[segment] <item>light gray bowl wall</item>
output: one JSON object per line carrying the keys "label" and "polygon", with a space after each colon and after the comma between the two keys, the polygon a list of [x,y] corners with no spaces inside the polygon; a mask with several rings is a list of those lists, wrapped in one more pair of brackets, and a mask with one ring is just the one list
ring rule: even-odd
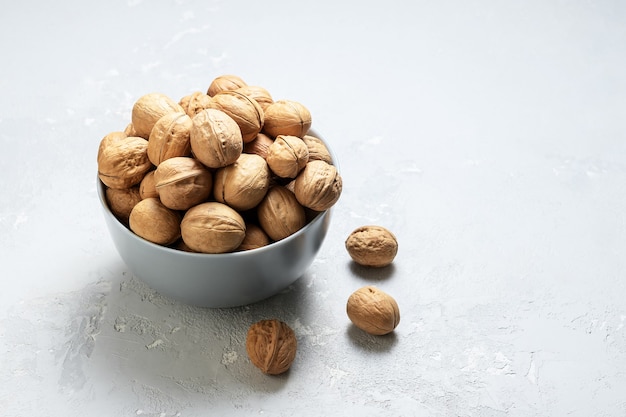
{"label": "light gray bowl wall", "polygon": [[223,254],[204,254],[190,253],[157,245],[140,238],[119,222],[110,210],[106,202],[104,185],[98,179],[98,190],[103,209],[105,220],[117,251],[133,274],[160,293],[193,305],[207,307],[232,307],[253,303],[274,295],[294,282],[301,277],[313,261],[325,238],[330,222],[330,210],[318,215],[304,228],[287,238],[263,248],[242,252]]}

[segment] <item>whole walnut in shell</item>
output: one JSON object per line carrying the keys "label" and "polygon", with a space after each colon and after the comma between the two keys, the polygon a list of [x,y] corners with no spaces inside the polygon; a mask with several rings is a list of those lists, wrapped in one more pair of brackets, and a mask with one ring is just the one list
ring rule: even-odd
{"label": "whole walnut in shell", "polygon": [[316,160],[321,160],[329,164],[333,165],[333,161],[330,152],[323,141],[316,137],[309,135],[305,135],[302,139],[306,145],[308,149],[309,153],[309,161]]}
{"label": "whole walnut in shell", "polygon": [[283,135],[279,135],[270,146],[267,153],[266,160],[271,170],[277,175],[282,178],[295,178],[298,174],[307,164],[309,157],[308,149],[303,140],[296,136]]}
{"label": "whole walnut in shell", "polygon": [[212,97],[222,91],[235,90],[248,84],[240,77],[235,75],[230,74],[226,74],[217,77],[213,79],[208,88],[207,94]]}
{"label": "whole walnut in shell", "polygon": [[274,138],[280,135],[287,135],[296,136],[302,138],[310,129],[312,122],[311,114],[305,106],[298,102],[291,100],[278,100],[268,106],[265,110],[263,131]]}
{"label": "whole walnut in shell", "polygon": [[129,217],[129,225],[131,230],[139,236],[153,243],[164,245],[168,245],[174,243],[180,238],[181,234],[180,224],[181,220],[180,215],[177,211],[170,209],[163,205],[158,198],[146,198],[137,203],[132,210]]}
{"label": "whole walnut in shell", "polygon": [[235,90],[234,91],[226,90],[214,95],[211,102],[210,107],[218,109],[223,111],[231,117],[237,124],[241,130],[242,138],[244,143],[249,142],[256,138],[257,134],[261,131],[264,121],[263,111],[259,104],[253,99]]}
{"label": "whole walnut in shell", "polygon": [[192,124],[191,118],[187,114],[180,112],[175,112],[163,116],[156,122],[149,136],[148,149],[148,157],[155,166],[160,164],[164,160],[174,157],[188,156],[191,154],[190,137],[190,132]]}
{"label": "whole walnut in shell", "polygon": [[256,138],[251,141],[244,144],[243,152],[245,153],[258,155],[266,159],[267,155],[269,151],[269,147],[274,143],[274,139],[273,139],[265,134],[259,133]]}
{"label": "whole walnut in shell", "polygon": [[371,286],[366,286],[358,290],[351,294],[348,300],[346,310],[349,318],[355,326],[368,333],[374,335],[384,335],[393,331],[397,326],[400,320],[400,314],[398,305],[394,298],[378,288]]}
{"label": "whole walnut in shell", "polygon": [[179,104],[191,119],[201,111],[209,108],[212,101],[211,97],[209,95],[202,92],[197,91],[183,97],[179,102]]}
{"label": "whole walnut in shell", "polygon": [[150,198],[158,198],[159,196],[156,188],[155,177],[154,179],[155,170],[151,170],[146,174],[142,180],[139,185],[139,191],[141,199]]}
{"label": "whole walnut in shell", "polygon": [[186,245],[192,250],[196,252],[209,253],[223,253],[233,251],[239,247],[245,236],[245,223],[240,214],[230,207],[222,203],[216,202],[206,202],[195,206],[189,209],[185,214],[181,223],[181,227],[182,237]]}
{"label": "whole walnut in shell", "polygon": [[163,161],[157,168],[154,175],[155,182],[155,186],[161,201],[166,207],[176,210],[186,210],[207,200],[211,193],[212,189],[212,174],[207,168],[194,158],[184,157],[174,157]]}
{"label": "whole walnut in shell", "polygon": [[134,206],[142,199],[140,193],[138,185],[125,189],[119,189],[107,188],[105,192],[107,202],[112,213],[124,224],[128,224],[130,214]]}
{"label": "whole walnut in shell", "polygon": [[184,112],[183,108],[175,101],[166,95],[161,93],[149,93],[140,97],[133,105],[131,116],[132,124],[137,136],[148,139],[152,129],[156,122],[163,116],[169,113],[176,112]]}
{"label": "whole walnut in shell", "polygon": [[252,325],[248,331],[246,341],[246,351],[251,362],[264,373],[272,375],[277,375],[286,372],[290,367],[295,359],[297,348],[297,340],[294,331],[284,322],[274,319],[262,320]]}
{"label": "whole walnut in shell", "polygon": [[268,90],[262,87],[258,86],[244,86],[234,90],[243,94],[255,100],[261,107],[264,111],[268,106],[274,102],[272,97]]}
{"label": "whole walnut in shell", "polygon": [[237,249],[237,251],[243,251],[255,249],[269,245],[271,242],[269,236],[265,233],[261,227],[253,223],[246,223],[246,230],[244,239],[240,245]]}
{"label": "whole walnut in shell", "polygon": [[97,156],[98,176],[105,185],[110,188],[129,188],[140,183],[144,176],[153,167],[147,156],[148,141],[140,137],[128,137],[122,132],[112,132],[104,137],[100,143]]}
{"label": "whole walnut in shell", "polygon": [[304,209],[298,202],[294,194],[283,186],[277,185],[273,185],[268,191],[266,195],[257,208],[257,214],[259,223],[268,236],[275,241],[280,240],[289,236],[301,229],[306,223],[306,214]]}
{"label": "whole walnut in shell", "polygon": [[387,229],[381,226],[371,225],[356,228],[348,237],[345,242],[345,246],[351,258],[357,263],[364,266],[375,267],[383,267],[392,263],[398,251],[398,243],[394,234]]}
{"label": "whole walnut in shell", "polygon": [[315,211],[325,211],[334,205],[338,200],[342,191],[342,179],[335,166],[329,164],[320,160],[314,160],[307,163],[305,167],[295,179],[294,190],[295,195],[300,204]]}
{"label": "whole walnut in shell", "polygon": [[192,126],[190,132],[190,142],[193,155],[206,166],[210,168],[220,168],[231,164],[235,162],[241,154],[243,150],[243,142],[240,129],[236,122],[229,116],[221,110],[213,109],[206,109],[197,114],[192,120]]}
{"label": "whole walnut in shell", "polygon": [[133,127],[132,123],[129,123],[123,131],[125,135],[129,137],[132,136],[138,136],[135,131],[134,126]]}
{"label": "whole walnut in shell", "polygon": [[215,173],[214,190],[213,194],[215,199],[220,202],[225,203],[239,211],[243,211],[251,209],[259,204],[264,197],[270,185],[270,171],[268,165],[264,159],[258,155],[242,153],[234,163],[225,167],[218,169]]}

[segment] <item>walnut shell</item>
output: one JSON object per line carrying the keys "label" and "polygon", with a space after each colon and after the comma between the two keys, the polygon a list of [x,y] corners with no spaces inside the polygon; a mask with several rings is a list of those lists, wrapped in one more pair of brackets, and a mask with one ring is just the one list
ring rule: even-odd
{"label": "walnut shell", "polygon": [[163,161],[157,168],[154,175],[155,182],[155,186],[161,201],[166,207],[176,210],[186,210],[207,200],[211,193],[212,189],[212,174],[207,168],[194,158],[184,157],[175,157]]}
{"label": "walnut shell", "polygon": [[278,135],[269,148],[266,160],[271,170],[277,175],[282,178],[295,178],[298,174],[307,164],[309,157],[308,149],[303,140],[296,136],[282,135]]}
{"label": "walnut shell", "polygon": [[138,184],[152,167],[147,155],[148,141],[139,137],[126,137],[125,133],[121,132],[112,132],[104,137],[100,143],[97,156],[98,171],[98,175],[101,180],[107,187],[120,189],[129,188]]}
{"label": "walnut shell", "polygon": [[271,241],[269,237],[263,230],[260,226],[252,223],[246,223],[246,229],[245,236],[237,251],[243,251],[255,249],[269,245]]}
{"label": "walnut shell", "polygon": [[160,93],[149,93],[140,97],[134,104],[132,109],[131,120],[137,136],[148,139],[155,123],[163,116],[169,113],[176,112],[184,112],[183,108],[171,98],[164,94]]}
{"label": "walnut shell", "polygon": [[268,165],[264,159],[258,155],[242,153],[234,163],[225,167],[220,168],[215,172],[214,191],[214,198],[218,201],[227,204],[240,212],[251,209],[258,205],[264,197],[270,185],[270,171]]}
{"label": "walnut shell", "polygon": [[210,108],[215,108],[223,111],[231,117],[238,125],[241,131],[242,137],[244,143],[249,142],[256,138],[257,134],[260,132],[264,122],[264,117],[262,108],[255,100],[237,91],[225,90],[213,96]]}
{"label": "walnut shell", "polygon": [[251,141],[244,144],[243,152],[250,154],[256,154],[266,159],[270,147],[275,140],[263,133],[259,133],[256,138]]}
{"label": "walnut shell", "polygon": [[151,170],[146,174],[142,180],[139,185],[139,191],[141,199],[150,198],[158,198],[159,196],[156,188],[155,177],[154,179],[155,170]]}
{"label": "walnut shell", "polygon": [[316,137],[309,135],[305,135],[302,139],[306,145],[308,149],[309,153],[309,161],[316,160],[321,160],[329,164],[333,165],[333,161],[330,152],[323,141]]}
{"label": "walnut shell", "polygon": [[297,340],[294,331],[284,322],[274,319],[262,320],[250,326],[247,334],[246,343],[246,351],[251,362],[264,373],[272,375],[277,375],[286,372],[290,367],[295,359],[297,348]]}
{"label": "walnut shell", "polygon": [[225,74],[217,77],[213,79],[207,90],[207,94],[212,97],[222,91],[234,90],[247,85],[247,84],[241,77],[234,75],[229,74]]}
{"label": "walnut shell", "polygon": [[206,166],[210,168],[219,168],[226,166],[235,162],[243,151],[243,142],[240,129],[236,122],[229,116],[221,110],[213,109],[206,109],[197,114],[192,120],[192,126],[190,132],[190,142],[193,155]]}
{"label": "walnut shell", "polygon": [[290,100],[278,100],[265,108],[263,131],[274,138],[280,135],[287,135],[296,136],[302,138],[310,129],[312,122],[311,114],[305,106],[298,102]]}
{"label": "walnut shell", "polygon": [[329,164],[320,160],[315,160],[307,163],[305,167],[295,179],[294,190],[295,195],[301,205],[316,211],[325,211],[334,205],[338,200],[342,191],[342,179],[335,166]]}
{"label": "walnut shell", "polygon": [[352,293],[348,299],[346,308],[348,317],[355,326],[368,333],[374,335],[384,335],[393,331],[399,323],[400,319],[399,307],[395,299],[383,291],[372,286],[366,286]]}
{"label": "walnut shell", "polygon": [[129,123],[124,130],[124,132],[126,135],[127,136],[138,136],[136,132],[132,123]]}
{"label": "walnut shell", "polygon": [[294,194],[283,186],[275,185],[270,188],[262,201],[257,208],[257,214],[259,223],[268,236],[275,241],[280,240],[289,236],[301,229],[306,223],[306,214],[304,209],[298,202]]}
{"label": "walnut shell", "polygon": [[202,92],[197,91],[183,97],[179,102],[179,104],[191,119],[201,111],[205,109],[209,108],[212,100],[210,96]]}
{"label": "walnut shell", "polygon": [[274,102],[274,101],[268,90],[262,87],[258,86],[244,86],[234,90],[243,94],[255,100],[261,107],[264,111],[268,106]]}
{"label": "walnut shell", "polygon": [[364,266],[375,267],[383,267],[392,263],[398,251],[398,243],[394,234],[384,227],[373,225],[358,227],[349,235],[345,242],[345,246],[351,258],[357,263]]}
{"label": "walnut shell", "polygon": [[133,208],[142,199],[138,185],[127,189],[119,189],[107,188],[105,192],[107,202],[112,213],[124,224],[128,224],[130,214]]}
{"label": "walnut shell", "polygon": [[186,245],[194,251],[205,253],[222,253],[234,251],[241,243],[245,236],[245,223],[242,217],[232,208],[222,203],[216,202],[206,202],[195,206],[189,209],[185,214],[181,223],[181,227],[182,237]]}
{"label": "walnut shell", "polygon": [[181,235],[180,223],[181,221],[180,214],[176,211],[168,208],[161,203],[158,198],[145,198],[135,205],[129,216],[129,225],[131,230],[139,236],[151,242],[162,245],[168,245],[177,241]]}
{"label": "walnut shell", "polygon": [[148,149],[148,157],[155,166],[160,164],[164,160],[174,157],[188,156],[191,154],[190,137],[190,131],[192,124],[191,118],[186,114],[182,112],[174,112],[163,116],[156,122],[149,136]]}

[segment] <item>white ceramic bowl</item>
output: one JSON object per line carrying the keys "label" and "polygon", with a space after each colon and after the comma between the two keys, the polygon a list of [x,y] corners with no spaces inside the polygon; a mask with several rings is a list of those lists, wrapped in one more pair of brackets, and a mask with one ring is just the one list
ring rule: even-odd
{"label": "white ceramic bowl", "polygon": [[331,209],[318,214],[303,228],[289,237],[264,247],[252,250],[222,254],[209,254],[191,253],[154,244],[136,235],[120,222],[110,210],[106,201],[104,184],[97,178],[97,188],[107,227],[118,252],[132,273],[152,288],[162,294],[191,305],[216,308],[241,306],[259,301],[274,295],[293,283],[304,274],[315,258],[326,236],[330,221]]}

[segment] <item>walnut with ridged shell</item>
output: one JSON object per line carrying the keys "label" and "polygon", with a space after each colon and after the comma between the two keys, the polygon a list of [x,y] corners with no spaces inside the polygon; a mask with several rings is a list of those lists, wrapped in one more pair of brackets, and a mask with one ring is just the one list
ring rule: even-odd
{"label": "walnut with ridged shell", "polygon": [[296,101],[290,100],[278,100],[268,106],[264,112],[264,122],[263,131],[274,138],[280,135],[286,135],[297,136],[301,138],[306,135],[310,128],[312,123],[312,119],[310,111],[302,104]]}
{"label": "walnut with ridged shell", "polygon": [[273,185],[268,191],[266,195],[257,208],[257,214],[260,225],[270,238],[276,241],[286,238],[304,227],[306,223],[306,213],[304,209],[297,200],[293,193],[283,186],[277,185]]}
{"label": "walnut with ridged shell", "polygon": [[163,161],[157,168],[154,175],[155,187],[162,203],[167,207],[176,210],[186,210],[196,205],[206,201],[211,194],[213,181],[212,180],[212,174],[204,165],[194,158],[186,157],[174,157]]}
{"label": "walnut with ridged shell", "polygon": [[325,211],[334,205],[338,200],[341,194],[343,185],[342,178],[334,165],[332,165],[320,160],[314,160],[307,163],[305,167],[295,179],[294,186],[294,192],[299,203],[306,207],[316,211]]}
{"label": "walnut with ridged shell", "polygon": [[276,319],[265,319],[251,325],[247,333],[246,342],[246,351],[251,362],[264,373],[271,375],[277,375],[286,372],[291,366],[295,358],[297,350],[297,340],[294,332],[286,323]]}
{"label": "walnut with ridged shell", "polygon": [[309,157],[308,148],[302,139],[296,136],[284,135],[279,135],[270,146],[267,153],[266,160],[271,170],[277,175],[282,178],[295,178],[298,174],[307,164]]}
{"label": "walnut with ridged shell", "polygon": [[373,286],[365,286],[352,293],[348,299],[346,309],[349,318],[355,326],[368,333],[374,335],[384,335],[392,332],[398,326],[400,319],[400,314],[398,305],[395,299],[385,292]]}
{"label": "walnut with ridged shell", "polygon": [[153,167],[147,156],[148,141],[140,137],[127,137],[125,133],[121,132],[112,132],[105,136],[100,143],[97,156],[98,175],[101,180],[107,187],[120,189],[129,188],[140,183],[144,176]]}
{"label": "walnut with ridged shell", "polygon": [[233,251],[240,246],[245,236],[246,227],[245,222],[239,213],[227,205],[219,202],[205,202],[197,205],[189,209],[185,214],[181,223],[181,231],[183,240],[188,247],[195,252],[210,253],[223,253]]}
{"label": "walnut with ridged shell", "polygon": [[157,121],[163,116],[169,113],[176,112],[184,112],[183,108],[175,101],[168,96],[162,93],[155,92],[146,94],[140,97],[134,104],[132,108],[131,119],[132,126],[136,135],[143,138],[148,139],[152,129]]}
{"label": "walnut with ridged shell", "polygon": [[166,207],[162,204],[158,198],[146,198],[137,203],[132,210],[129,217],[129,225],[131,230],[139,236],[153,243],[164,245],[168,245],[177,241],[181,235],[181,231],[180,224],[181,220],[179,212]]}

